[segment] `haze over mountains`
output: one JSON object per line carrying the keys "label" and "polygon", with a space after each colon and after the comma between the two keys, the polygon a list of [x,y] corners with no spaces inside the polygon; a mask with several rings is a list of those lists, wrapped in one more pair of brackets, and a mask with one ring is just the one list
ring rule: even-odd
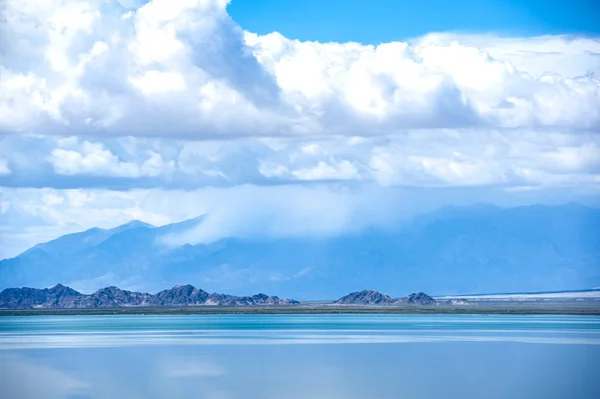
{"label": "haze over mountains", "polygon": [[112,229],[95,228],[34,246],[17,257],[0,261],[0,289],[12,287],[50,287],[59,281],[80,291],[89,292],[111,285],[138,291],[155,292],[183,281],[215,291],[236,294],[251,292],[265,292],[298,299],[332,299],[369,286],[396,296],[406,292],[423,291],[434,294],[459,294],[473,292],[541,291],[591,288],[600,284],[600,210],[575,204],[556,206],[535,206],[504,208],[487,205],[445,208],[419,216],[395,229],[369,229],[356,234],[325,238],[226,238],[212,243],[171,247],[164,244],[164,237],[185,232],[202,222],[202,217],[157,228],[137,220]]}

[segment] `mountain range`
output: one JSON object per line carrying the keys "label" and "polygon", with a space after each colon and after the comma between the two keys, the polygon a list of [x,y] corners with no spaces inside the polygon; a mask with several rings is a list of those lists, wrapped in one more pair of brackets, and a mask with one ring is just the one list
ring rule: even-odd
{"label": "mountain range", "polygon": [[[103,288],[89,295],[83,294],[71,288],[60,284],[50,288],[39,289],[26,287],[20,288],[8,288],[0,292],[0,309],[85,309],[131,307],[169,307],[202,306],[250,306],[297,305],[301,303],[292,299],[281,299],[276,296],[269,296],[262,294],[241,297],[215,293],[210,294],[203,290],[190,285],[177,285],[170,289],[163,290],[154,295],[147,293],[133,292],[113,286]],[[401,298],[397,299],[373,290],[364,290],[348,294],[333,302],[334,305],[409,305],[468,304],[468,300],[460,299],[439,302],[425,293],[413,293]]]}
{"label": "mountain range", "polygon": [[[397,304],[424,305],[436,305],[438,302],[430,296],[422,292],[409,294],[410,295],[397,299],[373,290],[363,290],[358,292],[354,292],[344,296],[334,302],[334,304],[351,305],[393,305]],[[455,304],[466,304],[467,300],[461,300],[453,302]]]}
{"label": "mountain range", "polygon": [[421,290],[437,294],[462,294],[472,292],[544,291],[587,288],[600,285],[600,210],[576,204],[554,206],[542,205],[505,208],[488,205],[444,208],[418,216],[393,228],[373,228],[334,237],[224,238],[209,244],[170,246],[164,244],[164,237],[185,232],[204,222],[202,217],[159,227],[136,221],[110,229],[94,228],[80,233],[70,234],[35,246],[13,258],[0,261],[0,289],[18,286],[50,286],[60,281],[82,292],[92,292],[109,285],[117,285],[131,290],[153,292],[185,280],[218,291],[238,295],[243,292],[270,292],[300,299],[329,299],[370,286],[394,294]]}
{"label": "mountain range", "polygon": [[46,308],[104,308],[144,306],[151,307],[170,307],[210,305],[214,306],[275,305],[292,305],[300,303],[290,299],[281,299],[275,296],[268,296],[264,294],[240,297],[215,293],[210,294],[204,290],[196,288],[191,285],[179,285],[169,289],[161,291],[154,295],[146,293],[134,292],[123,290],[113,286],[101,289],[90,295],[82,294],[60,283],[53,287],[44,289],[26,288],[9,288],[0,292],[0,308],[17,309]]}

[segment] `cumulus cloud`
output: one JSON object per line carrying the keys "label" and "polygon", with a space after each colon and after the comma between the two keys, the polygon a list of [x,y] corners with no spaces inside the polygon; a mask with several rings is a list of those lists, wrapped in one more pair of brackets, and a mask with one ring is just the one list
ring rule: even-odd
{"label": "cumulus cloud", "polygon": [[241,134],[243,129],[254,128],[267,132],[279,118],[274,111],[259,105],[277,95],[276,88],[251,54],[245,54],[241,29],[232,22],[225,10],[226,1],[210,0],[195,0],[176,2],[157,0],[145,4],[136,9],[125,8],[117,1],[65,1],[59,6],[53,1],[8,1],[5,7],[6,22],[1,25],[4,51],[1,58],[0,99],[1,128],[6,131],[26,131],[38,133],[75,134],[95,133],[112,134],[170,135],[201,134],[208,135],[226,132]]}
{"label": "cumulus cloud", "polygon": [[440,40],[451,41],[460,41],[466,45],[479,48],[489,54],[493,58],[507,61],[516,66],[521,70],[537,78],[552,73],[568,78],[574,78],[582,76],[597,76],[600,72],[600,42],[598,38],[590,37],[560,36],[547,36],[520,38],[497,37],[492,35],[482,34],[474,35],[434,34],[429,37],[436,37]]}
{"label": "cumulus cloud", "polygon": [[317,138],[287,138],[187,141],[127,137],[115,138],[69,138],[15,135],[0,137],[0,156],[11,169],[0,177],[0,186],[72,188],[91,187],[121,189],[156,187],[175,189],[192,189],[211,186],[311,184],[329,182],[352,184],[374,183],[384,186],[429,187],[499,186],[506,187],[532,186],[547,187],[594,186],[600,177],[600,136],[592,134],[573,134],[528,130],[421,130],[407,130],[401,134],[371,137],[332,136]]}
{"label": "cumulus cloud", "polygon": [[[322,123],[329,121],[332,126],[349,118],[359,129],[392,130],[401,127],[447,127],[481,125],[500,127],[565,126],[584,128],[598,128],[599,81],[593,76],[566,77],[549,70],[539,76],[534,76],[509,61],[493,58],[487,51],[461,43],[460,37],[449,38],[443,35],[432,35],[407,43],[386,43],[375,46],[365,46],[354,44],[303,42],[290,40],[277,33],[262,36],[246,33],[246,39],[263,65],[274,74],[288,100],[311,109]],[[578,44],[595,50],[600,46],[597,40]],[[346,123],[342,123],[342,129],[349,129]],[[518,62],[519,58],[512,56],[511,60]],[[598,59],[593,70],[598,71]]]}
{"label": "cumulus cloud", "polygon": [[300,42],[275,33],[263,36],[244,31],[227,15],[227,0],[151,1],[143,5],[97,0],[80,1],[62,0],[58,8],[55,1],[7,1],[0,33],[2,49],[0,64],[0,127],[1,131],[58,134],[153,135],[204,138],[247,135],[259,136],[344,134],[359,135],[388,134],[404,128],[484,126],[498,128],[565,127],[571,129],[598,129],[600,122],[599,40],[592,38],[547,37],[522,39],[433,34],[410,41],[376,44]]}
{"label": "cumulus cloud", "polygon": [[57,174],[69,175],[84,174],[128,177],[155,176],[164,172],[169,169],[173,168],[173,161],[166,162],[162,159],[161,155],[151,150],[148,150],[147,158],[138,163],[122,161],[101,143],[94,143],[86,141],[79,143],[77,139],[73,137],[72,139],[63,139],[58,142],[60,147],[52,149],[50,153],[50,162]]}

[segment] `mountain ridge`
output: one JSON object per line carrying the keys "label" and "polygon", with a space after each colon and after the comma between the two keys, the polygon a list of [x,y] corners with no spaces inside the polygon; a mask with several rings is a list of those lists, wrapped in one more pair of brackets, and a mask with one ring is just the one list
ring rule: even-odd
{"label": "mountain ridge", "polygon": [[123,290],[115,286],[104,287],[91,294],[83,294],[59,283],[51,288],[38,289],[26,287],[18,288],[8,288],[0,292],[0,308],[9,309],[36,309],[40,308],[69,309],[111,308],[116,307],[139,307],[143,306],[154,307],[209,306],[250,306],[295,305],[300,303],[292,299],[281,299],[276,296],[268,296],[262,293],[251,296],[237,296],[215,293],[210,294],[204,290],[188,285],[179,285],[153,294]]}
{"label": "mountain ridge", "polygon": [[[406,296],[399,298],[394,298],[390,296],[374,290],[361,290],[363,291],[353,292],[344,296],[333,302],[334,304],[343,305],[396,305],[400,304],[417,305],[436,305],[439,303],[447,303],[445,302],[439,302],[430,296],[422,292],[412,293]],[[464,299],[462,303],[468,303]],[[457,301],[456,304],[460,304]]]}

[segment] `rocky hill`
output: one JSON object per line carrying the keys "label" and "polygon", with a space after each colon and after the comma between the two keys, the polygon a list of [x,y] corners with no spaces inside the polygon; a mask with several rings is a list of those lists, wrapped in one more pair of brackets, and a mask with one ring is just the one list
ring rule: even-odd
{"label": "rocky hill", "polygon": [[417,293],[413,293],[407,296],[397,299],[373,290],[362,290],[364,291],[354,292],[342,297],[334,302],[334,304],[353,305],[395,305],[399,304],[420,305],[436,305],[438,302],[430,296],[422,292]]}
{"label": "rocky hill", "polygon": [[437,301],[428,295],[422,292],[417,293],[413,293],[405,297],[399,299],[399,303],[400,302],[408,304],[429,305],[433,305],[437,303]]}
{"label": "rocky hill", "polygon": [[42,289],[28,288],[11,288],[3,290],[0,294],[0,308],[11,309],[46,308],[101,308],[147,306],[155,307],[201,306],[218,306],[273,305],[292,305],[300,303],[291,299],[281,299],[276,296],[268,296],[264,294],[259,294],[252,296],[235,296],[216,293],[211,294],[207,292],[189,285],[180,285],[160,292],[155,295],[124,290],[114,287],[103,288],[90,295],[83,294],[61,284],[59,284],[51,288]]}
{"label": "rocky hill", "polygon": [[364,291],[354,292],[342,297],[334,302],[336,304],[350,304],[373,305],[388,305],[393,304],[398,302],[398,300],[374,290],[362,290]]}

